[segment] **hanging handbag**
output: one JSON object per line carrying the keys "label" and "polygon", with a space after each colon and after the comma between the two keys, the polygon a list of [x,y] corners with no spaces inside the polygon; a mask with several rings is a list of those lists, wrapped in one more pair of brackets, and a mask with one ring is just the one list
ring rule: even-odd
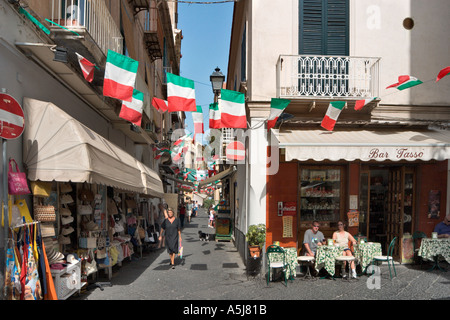
{"label": "hanging handbag", "polygon": [[77,208],[77,213],[80,215],[89,215],[93,213],[93,209],[91,205],[87,204],[88,205],[78,205]]}
{"label": "hanging handbag", "polygon": [[50,205],[47,205],[35,204],[33,210],[34,208],[34,216],[35,220],[39,221],[50,222],[56,221],[56,214],[55,207]]}
{"label": "hanging handbag", "polygon": [[[18,168],[18,166],[15,160],[11,158],[9,162],[8,181],[8,193],[12,195],[24,195],[29,194],[31,193],[28,186],[27,181],[26,175],[24,172],[20,172]],[[12,166],[12,162],[15,164],[16,172],[14,172]]]}
{"label": "hanging handbag", "polygon": [[41,233],[42,237],[52,237],[56,235],[56,233],[55,228],[53,223],[41,223]]}
{"label": "hanging handbag", "polygon": [[31,181],[30,185],[31,183],[32,194],[35,196],[49,197],[51,193],[52,186],[52,182],[36,181]]}
{"label": "hanging handbag", "polygon": [[60,192],[64,194],[64,193],[68,193],[72,192],[72,187],[70,183],[66,182],[65,183],[61,183],[60,186]]}

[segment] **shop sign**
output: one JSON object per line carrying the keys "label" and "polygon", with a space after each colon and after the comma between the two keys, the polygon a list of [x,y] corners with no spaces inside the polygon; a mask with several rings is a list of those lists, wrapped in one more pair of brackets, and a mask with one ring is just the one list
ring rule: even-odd
{"label": "shop sign", "polygon": [[388,150],[384,149],[374,148],[369,151],[369,159],[380,160],[413,160],[420,159],[424,157],[424,151],[423,149],[400,147],[398,148],[393,148]]}
{"label": "shop sign", "polygon": [[297,203],[295,202],[283,202],[283,215],[286,216],[296,216],[297,210]]}
{"label": "shop sign", "polygon": [[11,96],[7,94],[0,94],[0,137],[6,139],[15,139],[19,137],[23,133],[24,127],[24,114],[22,109],[18,102]]}

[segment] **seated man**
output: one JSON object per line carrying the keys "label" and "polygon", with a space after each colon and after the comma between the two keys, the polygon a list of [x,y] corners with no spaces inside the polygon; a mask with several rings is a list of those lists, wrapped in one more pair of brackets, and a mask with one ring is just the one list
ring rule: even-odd
{"label": "seated man", "polygon": [[438,236],[438,238],[450,238],[450,214],[448,214],[444,219],[442,222],[438,223],[435,227],[434,232],[437,232]]}
{"label": "seated man", "polygon": [[305,249],[305,255],[310,256],[315,256],[316,252],[318,246],[320,246],[325,243],[325,238],[322,232],[319,231],[319,229],[320,225],[318,221],[313,221],[312,226],[312,228],[307,230],[305,233],[303,242]]}

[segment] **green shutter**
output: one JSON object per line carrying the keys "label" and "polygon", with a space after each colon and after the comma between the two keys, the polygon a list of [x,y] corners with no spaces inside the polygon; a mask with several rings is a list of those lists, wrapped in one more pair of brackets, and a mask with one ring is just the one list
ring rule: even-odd
{"label": "green shutter", "polygon": [[349,55],[349,0],[299,0],[299,54],[308,55]]}

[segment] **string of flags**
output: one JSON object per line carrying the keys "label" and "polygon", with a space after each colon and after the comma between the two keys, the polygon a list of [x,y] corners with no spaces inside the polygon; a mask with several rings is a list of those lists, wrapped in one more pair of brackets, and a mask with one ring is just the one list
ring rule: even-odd
{"label": "string of flags", "polygon": [[[104,78],[103,95],[117,99],[122,100],[122,106],[118,116],[138,126],[141,126],[144,98],[144,94],[134,88],[136,79],[139,62],[131,58],[109,50],[107,56]],[[194,124],[194,141],[196,134],[204,134],[203,111],[201,106],[196,105],[195,94],[195,81],[167,72],[167,100],[154,97],[151,103],[161,114],[165,112],[191,112]],[[247,129],[247,122],[245,106],[245,94],[231,90],[221,89],[220,99],[215,103],[209,104],[209,129],[231,128]],[[346,105],[345,101],[331,101],[321,124],[324,129],[332,131],[342,110]],[[278,119],[287,107],[291,101],[286,99],[271,98],[270,113],[267,119],[267,130],[273,128]],[[397,83],[389,85],[386,89],[395,88],[400,91],[417,86],[424,82],[413,76],[407,75],[400,75]],[[93,81],[95,65],[82,56],[76,53],[83,76],[89,82]],[[365,106],[378,98],[373,96],[372,98],[356,100],[354,110],[360,110]],[[174,161],[179,161],[185,149],[184,145],[180,147],[175,143],[176,150],[170,151]],[[436,78],[436,83],[450,73],[450,66],[441,69]],[[163,156],[160,149],[155,158]]]}

